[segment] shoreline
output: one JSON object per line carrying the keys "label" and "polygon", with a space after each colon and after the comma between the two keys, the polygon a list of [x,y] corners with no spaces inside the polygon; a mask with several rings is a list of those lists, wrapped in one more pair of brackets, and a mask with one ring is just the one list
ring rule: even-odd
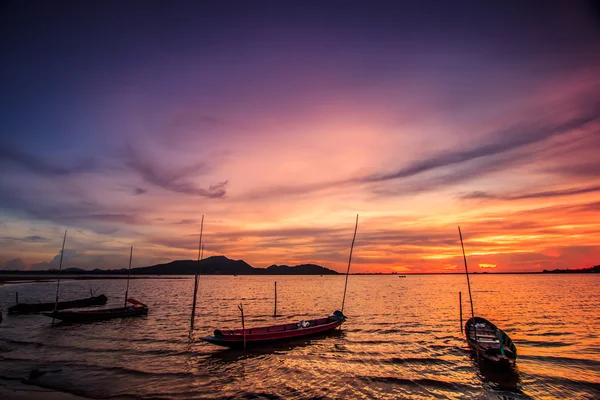
{"label": "shoreline", "polygon": [[[0,272],[0,286],[4,284],[34,283],[55,282],[58,276],[53,274],[26,274],[22,275],[9,273],[4,273]],[[589,275],[593,276],[598,273],[582,272],[498,272],[493,273],[485,272],[474,272],[469,275],[481,275],[485,276],[500,275]],[[116,275],[86,274],[76,275],[72,274],[70,275],[60,275],[61,280],[119,280],[128,279],[127,275]],[[401,274],[389,273],[351,273],[352,276],[400,276],[404,277],[417,276],[425,276],[440,275],[444,276],[453,275],[464,275],[464,273],[407,273]],[[345,274],[329,274],[325,275],[313,274],[240,274],[198,274],[202,276],[272,276],[276,277],[291,276],[345,276]],[[191,279],[195,275],[133,275],[128,278],[132,280],[139,279]]]}

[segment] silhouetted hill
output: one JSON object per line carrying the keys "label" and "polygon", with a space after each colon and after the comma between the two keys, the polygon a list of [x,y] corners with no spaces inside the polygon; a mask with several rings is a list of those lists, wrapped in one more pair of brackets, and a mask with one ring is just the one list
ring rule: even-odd
{"label": "silhouetted hill", "polygon": [[151,275],[152,274],[187,275],[199,273],[201,274],[245,275],[256,274],[258,269],[251,266],[242,260],[231,260],[224,256],[214,256],[202,260],[199,262],[192,260],[177,260],[169,263],[132,269],[131,274]]}
{"label": "silhouetted hill", "polygon": [[580,269],[563,269],[547,270],[543,270],[543,273],[600,273],[600,265],[598,265],[593,267]]}
{"label": "silhouetted hill", "polygon": [[297,266],[277,265],[272,265],[265,269],[267,274],[286,275],[331,275],[338,274],[338,272],[318,265],[312,264],[302,264]]}

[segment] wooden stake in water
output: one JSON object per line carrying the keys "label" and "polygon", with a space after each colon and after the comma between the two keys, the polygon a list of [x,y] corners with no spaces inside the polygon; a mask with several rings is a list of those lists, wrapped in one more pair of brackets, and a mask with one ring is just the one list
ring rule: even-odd
{"label": "wooden stake in water", "polygon": [[[58,275],[57,280],[57,284],[55,302],[54,313],[58,312],[57,311],[58,301],[59,297],[60,275],[62,269],[62,265],[64,253],[65,243],[66,242],[67,230],[65,230],[61,252]],[[53,317],[52,324],[53,326],[55,318]]]}
{"label": "wooden stake in water", "polygon": [[274,287],[274,312],[273,316],[276,317],[277,315],[277,283],[275,280]]}
{"label": "wooden stake in water", "polygon": [[128,271],[127,283],[125,296],[124,303],[124,307],[127,307],[128,291],[129,284],[130,278],[130,273],[132,262],[132,258],[133,246],[131,246],[130,251],[130,257]]}
{"label": "wooden stake in water", "polygon": [[[462,235],[461,231],[460,226],[458,226],[459,236],[460,238],[462,251],[464,262],[468,287],[469,296],[473,323],[473,332],[475,336],[474,339],[477,344],[477,340],[478,342],[477,336],[475,319],[473,302],[469,276],[466,257]],[[479,362],[479,349],[476,345],[477,356]]]}
{"label": "wooden stake in water", "polygon": [[351,263],[352,254],[356,236],[358,223],[359,216],[357,213],[355,228],[354,234],[351,246],[347,271],[346,276],[344,291],[343,300],[341,309],[342,315],[344,309],[346,293],[347,291],[347,287],[348,279]]}
{"label": "wooden stake in water", "polygon": [[204,215],[203,214],[201,224],[201,229],[199,239],[198,261],[198,268],[195,275],[194,289],[192,309],[191,318],[191,329],[195,328],[194,327],[195,315],[197,295],[198,283],[198,275],[200,264],[201,257],[203,252],[202,240],[203,228]]}
{"label": "wooden stake in water", "polygon": [[459,290],[459,301],[460,319],[460,323],[461,335],[463,332],[463,326],[462,305],[462,294]]}
{"label": "wooden stake in water", "polygon": [[243,305],[241,302],[239,306],[238,304],[238,307],[241,313],[242,326],[243,336],[243,344],[244,350],[246,347],[246,336],[245,325],[244,314]]}

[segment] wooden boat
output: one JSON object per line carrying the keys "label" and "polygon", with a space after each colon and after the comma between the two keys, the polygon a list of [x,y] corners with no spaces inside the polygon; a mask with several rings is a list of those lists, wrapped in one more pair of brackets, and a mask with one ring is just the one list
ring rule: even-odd
{"label": "wooden boat", "polygon": [[328,332],[333,330],[345,322],[346,318],[340,311],[336,311],[329,317],[279,325],[233,330],[214,330],[214,336],[203,337],[202,340],[216,345],[228,347],[244,347],[244,336],[246,346],[262,345],[285,340],[289,340],[308,336],[314,334]]}
{"label": "wooden boat", "polygon": [[[56,305],[56,310],[61,310],[73,308],[80,308],[92,306],[105,305],[108,299],[105,295],[101,294],[101,295],[88,298],[70,301],[58,302]],[[38,313],[52,311],[55,309],[55,302],[49,303],[39,303],[33,304],[23,303],[19,303],[9,308],[9,314],[25,314]]]}
{"label": "wooden boat", "polygon": [[517,351],[516,347],[509,336],[489,321],[480,317],[469,318],[465,325],[465,330],[467,341],[471,349],[478,354],[479,360],[498,365],[502,365],[508,366],[516,364],[517,355]]}
{"label": "wooden boat", "polygon": [[134,299],[130,298],[126,300],[132,306],[115,308],[77,311],[56,311],[49,313],[43,313],[43,315],[51,318],[69,322],[90,322],[99,321],[117,318],[123,318],[140,316],[144,316],[148,314],[148,307],[144,304]]}

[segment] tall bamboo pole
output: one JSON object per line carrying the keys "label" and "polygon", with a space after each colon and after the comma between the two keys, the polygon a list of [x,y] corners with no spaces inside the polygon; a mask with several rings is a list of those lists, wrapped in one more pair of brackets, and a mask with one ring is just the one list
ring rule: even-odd
{"label": "tall bamboo pole", "polygon": [[277,315],[277,283],[275,280],[274,287],[274,312],[273,316],[276,317]]}
{"label": "tall bamboo pole", "polygon": [[[57,280],[57,284],[55,302],[54,310],[53,314],[57,312],[58,301],[59,297],[60,275],[61,274],[63,258],[64,254],[65,243],[66,243],[67,230],[65,230],[61,252],[58,275]],[[55,318],[53,317],[52,324],[53,326]]]}
{"label": "tall bamboo pole", "polygon": [[463,332],[463,325],[462,320],[463,322],[462,304],[462,292],[459,291],[459,301],[460,319],[460,323],[461,335]]}
{"label": "tall bamboo pole", "polygon": [[244,314],[243,305],[241,302],[239,306],[238,304],[238,307],[241,313],[242,326],[243,336],[243,344],[244,350],[246,347],[246,336],[245,325]]}
{"label": "tall bamboo pole", "polygon": [[347,291],[347,287],[348,279],[351,263],[352,254],[356,236],[358,223],[359,216],[357,213],[356,220],[355,229],[352,242],[351,247],[349,258],[348,265],[345,282],[344,292],[342,305],[341,309],[342,315],[344,309],[346,293]]}
{"label": "tall bamboo pole", "polygon": [[[459,225],[458,227],[459,235],[461,243],[462,252],[463,256],[467,280],[470,303],[471,312],[473,321],[473,330],[475,337],[475,341],[477,344],[477,336],[475,319],[473,302],[469,276],[465,251],[464,249],[464,245],[461,230]],[[476,345],[477,357],[479,362],[479,349]]]}
{"label": "tall bamboo pole", "polygon": [[132,258],[133,246],[131,246],[130,251],[130,255],[128,271],[127,283],[125,296],[124,303],[124,307],[127,307],[128,290],[130,279],[130,273],[132,262]]}
{"label": "tall bamboo pole", "polygon": [[191,329],[195,328],[194,327],[195,315],[197,295],[198,283],[198,275],[200,264],[201,257],[203,252],[202,240],[204,215],[202,215],[201,225],[201,229],[199,238],[198,257],[197,261],[198,267],[195,275],[194,288],[193,300],[191,318]]}

